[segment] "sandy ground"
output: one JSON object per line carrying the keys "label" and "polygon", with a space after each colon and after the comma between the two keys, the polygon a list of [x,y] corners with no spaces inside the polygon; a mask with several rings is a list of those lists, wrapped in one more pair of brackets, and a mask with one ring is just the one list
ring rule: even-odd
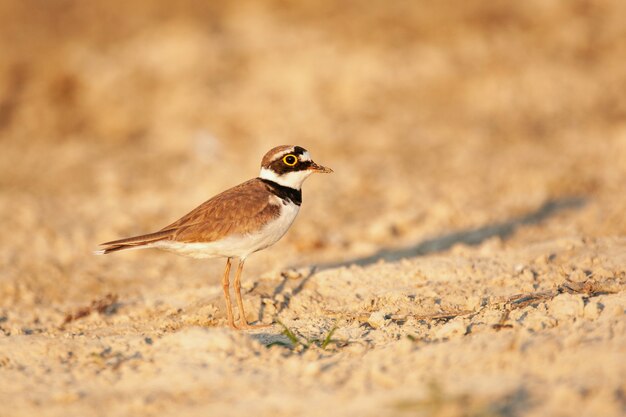
{"label": "sandy ground", "polygon": [[[458,3],[374,2],[136,2],[10,1],[0,4],[0,416],[180,415],[339,416],[622,416],[626,411],[626,86],[626,2],[551,1]],[[300,144],[336,173],[307,180],[300,216],[281,243],[248,259],[243,281],[248,318],[274,324],[262,330],[236,332],[226,327],[220,282],[223,260],[197,261],[151,250],[97,257],[90,254],[99,242],[158,229],[221,190],[256,175],[263,152],[282,143]]]}

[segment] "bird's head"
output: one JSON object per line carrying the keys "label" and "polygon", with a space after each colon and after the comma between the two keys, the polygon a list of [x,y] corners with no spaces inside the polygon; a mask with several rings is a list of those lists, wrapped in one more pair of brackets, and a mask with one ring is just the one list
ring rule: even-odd
{"label": "bird's head", "polygon": [[300,146],[284,145],[273,148],[263,156],[261,165],[260,178],[274,182],[284,186],[296,189],[300,189],[303,182],[307,177],[313,173],[332,173],[332,169],[319,165],[312,160],[308,151]]}

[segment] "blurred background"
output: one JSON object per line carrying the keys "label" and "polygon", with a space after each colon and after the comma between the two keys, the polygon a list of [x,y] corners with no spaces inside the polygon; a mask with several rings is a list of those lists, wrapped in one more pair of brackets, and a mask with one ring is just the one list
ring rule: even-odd
{"label": "blurred background", "polygon": [[305,184],[303,209],[293,228],[277,246],[252,258],[247,267],[248,280],[259,274],[297,264],[345,261],[455,233],[486,227],[537,212],[544,204],[572,197],[582,198],[586,204],[557,212],[539,223],[524,225],[506,239],[492,237],[487,244],[516,246],[567,236],[612,236],[626,233],[626,19],[626,1],[554,0],[464,2],[370,1],[147,1],[3,0],[0,5],[0,296],[5,307],[84,300],[111,291],[133,294],[182,288],[202,288],[219,280],[222,261],[190,261],[170,255],[142,252],[96,258],[90,254],[99,242],[160,229],[219,191],[257,175],[261,157],[272,146],[294,143],[308,148],[316,161],[335,169],[334,175],[313,177]]}

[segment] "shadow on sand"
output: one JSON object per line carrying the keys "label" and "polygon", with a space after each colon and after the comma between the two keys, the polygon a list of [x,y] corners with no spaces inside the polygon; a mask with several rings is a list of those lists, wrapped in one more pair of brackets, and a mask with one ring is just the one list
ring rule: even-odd
{"label": "shadow on sand", "polygon": [[586,199],[576,196],[550,200],[534,211],[502,222],[490,224],[477,228],[462,230],[425,240],[413,246],[395,249],[383,249],[369,256],[316,265],[315,270],[317,271],[339,267],[353,265],[366,266],[382,260],[390,262],[413,257],[444,251],[459,243],[467,245],[477,245],[493,237],[504,239],[508,238],[521,226],[537,224],[564,211],[582,208],[586,203]]}

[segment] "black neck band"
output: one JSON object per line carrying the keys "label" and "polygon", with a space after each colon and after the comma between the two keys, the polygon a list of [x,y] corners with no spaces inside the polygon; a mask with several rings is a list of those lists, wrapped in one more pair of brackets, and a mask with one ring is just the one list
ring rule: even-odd
{"label": "black neck band", "polygon": [[301,190],[296,189],[289,187],[281,185],[273,181],[261,178],[259,179],[266,184],[271,192],[283,200],[290,201],[299,206],[301,205],[302,199],[302,195]]}

